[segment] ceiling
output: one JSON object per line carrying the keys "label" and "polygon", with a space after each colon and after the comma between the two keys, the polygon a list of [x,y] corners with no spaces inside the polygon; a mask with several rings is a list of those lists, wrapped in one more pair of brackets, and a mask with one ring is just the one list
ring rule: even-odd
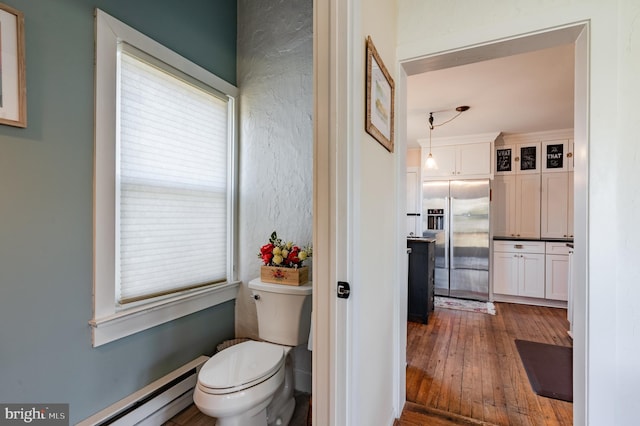
{"label": "ceiling", "polygon": [[[570,43],[555,47],[411,75],[407,77],[407,148],[420,148],[418,140],[428,141],[429,135],[427,120],[430,112],[434,112],[434,129],[431,134],[435,143],[438,138],[461,136],[493,132],[522,133],[573,128],[574,68],[574,45]],[[468,104],[471,108],[451,122],[440,127],[436,125],[455,117],[455,107]]]}

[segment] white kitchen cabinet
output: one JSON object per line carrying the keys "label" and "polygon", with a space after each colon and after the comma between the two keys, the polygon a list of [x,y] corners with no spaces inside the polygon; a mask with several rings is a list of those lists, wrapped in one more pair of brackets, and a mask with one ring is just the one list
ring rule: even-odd
{"label": "white kitchen cabinet", "polygon": [[565,172],[563,173],[542,173],[542,179],[541,202],[541,236],[544,238],[573,238],[573,172]]}
{"label": "white kitchen cabinet", "polygon": [[492,183],[491,217],[492,221],[493,235],[498,236],[507,237],[514,236],[516,227],[515,222],[516,217],[515,212],[515,207],[516,187],[515,176],[496,176]]}
{"label": "white kitchen cabinet", "polygon": [[496,145],[495,150],[495,172],[496,176],[501,175],[540,174],[541,166],[541,146],[539,142],[524,143],[504,145]]}
{"label": "white kitchen cabinet", "polygon": [[566,243],[556,243],[546,242],[545,273],[545,299],[568,301],[569,269],[570,264],[569,259],[570,248],[566,246]]}
{"label": "white kitchen cabinet", "polygon": [[421,219],[420,212],[420,174],[418,168],[408,168],[406,176],[406,186],[407,194],[406,203],[407,225],[406,231],[408,236],[412,235],[419,236],[420,217]]}
{"label": "white kitchen cabinet", "polygon": [[528,297],[543,298],[545,297],[545,255],[541,254],[536,254],[526,253],[520,255],[519,274],[519,295]]}
{"label": "white kitchen cabinet", "polygon": [[459,145],[459,149],[457,155],[457,174],[465,177],[480,176],[486,176],[491,174],[491,164],[492,144],[487,142],[488,143],[477,143],[473,144]]}
{"label": "white kitchen cabinet", "polygon": [[540,192],[541,188],[540,175],[535,175],[522,175],[516,176],[516,233],[519,238],[540,238]]}
{"label": "white kitchen cabinet", "polygon": [[545,243],[533,241],[494,241],[493,272],[493,292],[499,294],[539,298],[545,298]]}
{"label": "white kitchen cabinet", "polygon": [[493,262],[493,292],[495,293],[507,295],[518,295],[519,293],[518,273],[519,269],[519,258],[515,253],[507,252],[498,252],[494,251]]}
{"label": "white kitchen cabinet", "polygon": [[573,171],[574,160],[573,149],[573,139],[560,139],[558,140],[548,140],[542,142],[542,173],[552,173]]}
{"label": "white kitchen cabinet", "polygon": [[497,176],[493,181],[492,192],[492,212],[493,232],[495,236],[526,238],[540,238],[540,197],[541,183],[539,174],[527,174],[523,175]]}
{"label": "white kitchen cabinet", "polygon": [[[491,142],[478,142],[480,143],[438,146],[430,148],[432,155],[437,165],[437,169],[424,169],[423,173],[424,178],[464,178],[487,177],[491,175]],[[423,160],[421,164],[425,164],[429,151],[428,149],[422,149]]]}
{"label": "white kitchen cabinet", "polygon": [[568,176],[568,197],[567,195],[568,200],[567,219],[567,233],[572,239],[574,235],[574,173],[570,172]]}
{"label": "white kitchen cabinet", "polygon": [[[423,176],[426,178],[448,178],[455,177],[456,173],[456,164],[457,148],[454,146],[441,146],[437,147],[432,147],[431,152],[436,164],[437,168],[432,169],[424,168],[423,171]],[[428,150],[422,149],[423,155],[422,165],[426,164],[426,159],[429,153]]]}

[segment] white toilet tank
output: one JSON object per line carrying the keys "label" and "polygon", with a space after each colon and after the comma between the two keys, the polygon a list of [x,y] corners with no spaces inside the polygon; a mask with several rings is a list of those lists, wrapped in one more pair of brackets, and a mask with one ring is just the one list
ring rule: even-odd
{"label": "white toilet tank", "polygon": [[248,285],[254,297],[256,305],[259,330],[259,337],[265,341],[288,346],[296,346],[307,342],[309,335],[311,317],[312,295],[312,282],[299,286],[292,286],[280,284],[265,283],[257,278],[250,281]]}

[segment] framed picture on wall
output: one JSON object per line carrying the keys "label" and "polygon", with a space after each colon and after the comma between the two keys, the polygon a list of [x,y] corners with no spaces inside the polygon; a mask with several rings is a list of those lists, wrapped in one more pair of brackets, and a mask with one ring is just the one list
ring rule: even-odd
{"label": "framed picture on wall", "polygon": [[512,172],[512,148],[496,148],[496,172]]}
{"label": "framed picture on wall", "polygon": [[394,151],[394,82],[379,55],[374,45],[370,36],[368,36],[366,42],[366,131],[391,153]]}
{"label": "framed picture on wall", "polygon": [[26,116],[26,87],[24,27],[24,18],[23,13],[0,2],[0,124],[26,128],[27,121]]}
{"label": "framed picture on wall", "polygon": [[537,148],[539,147],[533,146],[528,146],[526,147],[521,147],[521,154],[520,169],[521,171],[532,170],[537,170]]}

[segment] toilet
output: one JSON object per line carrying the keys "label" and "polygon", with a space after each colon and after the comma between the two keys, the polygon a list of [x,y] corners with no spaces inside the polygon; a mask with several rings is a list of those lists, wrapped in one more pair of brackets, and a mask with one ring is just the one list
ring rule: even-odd
{"label": "toilet", "polygon": [[299,286],[265,283],[256,278],[248,283],[256,304],[260,341],[248,341],[234,345],[219,352],[208,360],[199,371],[197,384],[194,393],[194,403],[201,412],[217,419],[217,426],[257,426],[288,425],[295,407],[293,373],[289,353],[292,348],[308,341],[310,329],[312,282]]}

